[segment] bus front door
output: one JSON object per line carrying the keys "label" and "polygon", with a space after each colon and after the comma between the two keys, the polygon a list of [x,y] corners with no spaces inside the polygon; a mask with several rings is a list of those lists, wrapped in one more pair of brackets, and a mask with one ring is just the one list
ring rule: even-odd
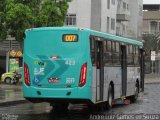
{"label": "bus front door", "polygon": [[121,86],[122,90],[121,88],[122,92],[122,96],[126,96],[127,84],[127,55],[126,46],[122,45],[121,46],[121,61],[122,75],[122,88]]}
{"label": "bus front door", "polygon": [[145,52],[143,49],[140,49],[140,80],[141,78],[140,84],[140,88],[143,93],[144,89],[144,81],[145,67],[144,58],[145,54],[144,56]]}
{"label": "bus front door", "polygon": [[102,41],[96,41],[96,101],[102,101],[103,99],[103,92],[104,78],[104,74],[103,59],[103,45]]}

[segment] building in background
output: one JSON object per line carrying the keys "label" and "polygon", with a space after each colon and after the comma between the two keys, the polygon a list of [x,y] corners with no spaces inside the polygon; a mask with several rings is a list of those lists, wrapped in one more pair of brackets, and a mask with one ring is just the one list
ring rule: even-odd
{"label": "building in background", "polygon": [[143,17],[144,15],[143,20],[143,33],[148,34],[155,34],[159,32],[160,32],[160,0],[144,0],[143,11]]}
{"label": "building in background", "polygon": [[[150,71],[151,73],[155,73],[159,74],[160,72],[160,0],[143,0],[143,36],[148,36],[149,39],[145,39],[145,45],[150,47],[146,47],[146,51],[148,51],[146,59],[146,70]],[[152,57],[151,53],[157,53],[153,56],[155,56],[155,60],[151,60]]]}
{"label": "building in background", "polygon": [[9,37],[5,40],[1,42],[0,43],[0,76],[1,78],[1,74],[7,71],[7,66],[8,64],[7,59],[7,55],[10,50],[21,50],[21,46],[20,43],[13,38],[9,36],[7,36]]}
{"label": "building in background", "polygon": [[75,26],[85,28],[87,28],[99,31],[106,32],[107,30],[107,32],[112,34],[116,34],[116,18],[117,4],[116,0],[79,0],[73,0],[69,5],[68,13],[66,19],[65,25],[70,26]]}
{"label": "building in background", "polygon": [[130,13],[130,18],[127,31],[127,36],[128,34],[131,38],[135,38],[139,40],[142,40],[142,36],[143,22],[143,0],[128,0]]}
{"label": "building in background", "polygon": [[129,1],[127,0],[117,0],[118,4],[117,5],[117,20],[116,33],[118,36],[122,36],[127,37],[127,36],[129,37],[128,33],[127,35],[127,31],[129,28],[129,22],[131,19],[130,20],[131,14],[129,13],[131,13],[129,9]]}
{"label": "building in background", "polygon": [[74,0],[69,4],[69,8],[68,13],[66,19],[65,25],[69,26],[73,26],[89,28],[95,30],[112,34],[126,37],[141,40],[142,27],[143,15],[142,17],[143,4],[143,0],[94,0]]}

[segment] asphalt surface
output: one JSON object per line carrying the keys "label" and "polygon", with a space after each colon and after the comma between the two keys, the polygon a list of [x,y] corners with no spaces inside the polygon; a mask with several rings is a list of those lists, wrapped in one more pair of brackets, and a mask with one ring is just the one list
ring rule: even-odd
{"label": "asphalt surface", "polygon": [[10,85],[0,84],[0,106],[8,106],[18,104],[24,103],[28,102],[23,98],[22,90],[22,86],[20,85]]}
{"label": "asphalt surface", "polygon": [[90,112],[89,110],[83,110],[78,106],[77,105],[70,107],[69,111],[66,113],[58,112],[60,113],[52,112],[52,108],[49,104],[45,103],[37,104],[28,103],[11,106],[6,106],[0,107],[0,120],[6,120],[5,118],[9,118],[8,120],[103,120],[112,120],[116,119],[121,120],[119,119],[129,120],[133,119],[146,120],[159,120],[160,118],[160,84],[155,83],[157,84],[145,84],[145,90],[144,95],[140,97],[136,103],[134,103],[127,105],[118,105],[114,106],[111,110],[99,111]]}

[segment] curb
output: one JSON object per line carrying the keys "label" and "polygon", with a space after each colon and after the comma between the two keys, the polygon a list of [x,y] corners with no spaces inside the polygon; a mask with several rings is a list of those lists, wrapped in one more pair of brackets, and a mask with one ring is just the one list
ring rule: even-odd
{"label": "curb", "polygon": [[143,84],[160,84],[160,82],[158,81],[154,81],[156,82],[146,82]]}
{"label": "curb", "polygon": [[16,86],[12,85],[0,84],[0,89],[11,89],[22,90],[22,86]]}
{"label": "curb", "polygon": [[0,107],[3,107],[17,105],[26,103],[30,103],[30,102],[24,99],[25,100],[20,100],[10,101],[0,102]]}
{"label": "curb", "polygon": [[146,84],[159,84],[160,82],[160,78],[155,78],[157,79],[145,79],[144,82]]}

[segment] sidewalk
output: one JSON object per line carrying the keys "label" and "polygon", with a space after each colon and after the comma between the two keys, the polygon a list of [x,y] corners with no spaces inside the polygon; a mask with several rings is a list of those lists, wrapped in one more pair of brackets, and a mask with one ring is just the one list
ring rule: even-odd
{"label": "sidewalk", "polygon": [[147,84],[156,83],[160,83],[160,74],[145,74],[145,83]]}
{"label": "sidewalk", "polygon": [[23,98],[22,90],[22,86],[18,85],[10,85],[0,84],[0,106],[5,106],[24,103],[28,102]]}

